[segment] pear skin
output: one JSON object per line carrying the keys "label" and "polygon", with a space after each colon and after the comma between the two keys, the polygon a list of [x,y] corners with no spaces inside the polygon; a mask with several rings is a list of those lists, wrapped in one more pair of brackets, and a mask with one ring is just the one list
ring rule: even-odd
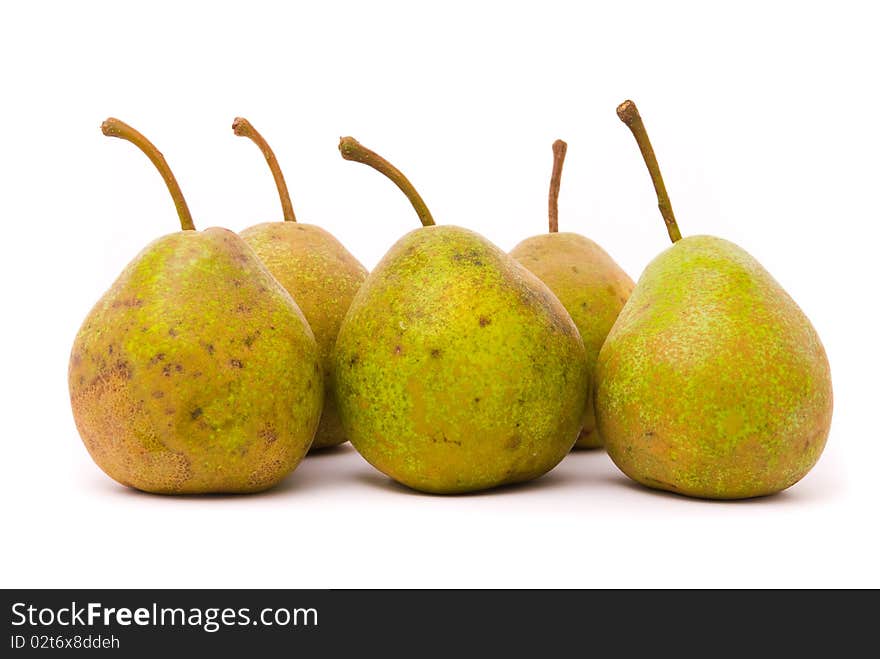
{"label": "pear skin", "polygon": [[[601,346],[634,287],[632,280],[612,258],[594,241],[575,233],[561,232],[533,236],[519,243],[510,254],[548,286],[569,313],[578,329],[584,344],[588,373],[593,373]],[[574,448],[598,448],[604,444],[596,426],[594,406],[591,397],[585,407],[582,428]]]}
{"label": "pear skin", "polygon": [[544,284],[508,255],[474,232],[453,226],[419,228],[400,239],[380,262],[356,296],[342,325],[336,348],[336,392],[345,429],[355,448],[377,469],[411,488],[431,493],[461,493],[532,479],[552,469],[570,450],[580,431],[590,381],[581,337],[565,308]]}
{"label": "pear skin", "polygon": [[829,363],[817,332],[793,300],[758,262],[735,244],[709,235],[683,238],[653,260],[644,272],[600,352],[596,375],[596,406],[600,430],[611,458],[624,473],[644,485],[698,497],[728,499],[762,496],[785,489],[803,478],[819,459],[828,437],[832,413],[832,393]]}
{"label": "pear skin", "polygon": [[245,230],[240,234],[283,287],[290,293],[304,314],[317,340],[325,386],[324,408],[312,448],[323,448],[338,445],[347,440],[338,412],[334,390],[334,348],[341,323],[356,293],[367,277],[368,271],[342,244],[329,233],[318,226],[296,222],[270,222],[256,225]]}
{"label": "pear skin", "polygon": [[310,447],[320,415],[323,395],[317,343],[296,305],[235,232],[213,228],[200,232],[188,231],[167,235],[151,243],[125,270],[88,315],[74,342],[69,371],[71,401],[79,433],[92,458],[108,475],[124,485],[155,493],[253,492],[269,488],[293,470]]}

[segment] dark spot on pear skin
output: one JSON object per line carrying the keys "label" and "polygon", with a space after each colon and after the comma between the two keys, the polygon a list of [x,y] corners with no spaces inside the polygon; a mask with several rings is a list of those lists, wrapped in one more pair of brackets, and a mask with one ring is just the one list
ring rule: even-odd
{"label": "dark spot on pear skin", "polygon": [[439,358],[443,352],[439,349],[435,348],[436,349],[432,349],[430,355],[434,358]]}
{"label": "dark spot on pear skin", "polygon": [[257,332],[257,333],[249,335],[244,339],[244,345],[249,348],[251,347],[256,339],[259,332]]}
{"label": "dark spot on pear skin", "polygon": [[265,426],[259,433],[260,438],[264,440],[268,444],[270,444],[277,440],[277,434],[275,430],[272,426]]}
{"label": "dark spot on pear skin", "polygon": [[349,363],[350,367],[352,367],[357,364],[359,360],[359,355],[355,354],[350,358]]}
{"label": "dark spot on pear skin", "polygon": [[236,311],[241,313],[245,313],[250,312],[251,308],[249,307],[243,303],[239,303],[236,307]]}
{"label": "dark spot on pear skin", "polygon": [[201,377],[203,373],[201,371],[197,371],[193,373],[193,377],[196,378]]}
{"label": "dark spot on pear skin", "polygon": [[164,353],[158,353],[152,357],[149,361],[149,365],[154,365],[160,361],[164,360],[166,356]]}
{"label": "dark spot on pear skin", "polygon": [[517,400],[517,403],[522,406],[523,405],[525,404],[525,400],[521,398]]}
{"label": "dark spot on pear skin", "polygon": [[521,438],[518,436],[511,436],[507,441],[505,445],[508,450],[514,450],[520,446],[522,442]]}
{"label": "dark spot on pear skin", "polygon": [[158,399],[160,399],[164,397],[164,392],[156,390],[158,391],[152,391],[152,397]]}
{"label": "dark spot on pear skin", "polygon": [[643,436],[646,437],[653,437],[655,433],[651,430],[644,432]]}
{"label": "dark spot on pear skin", "polygon": [[578,273],[579,271],[579,270],[576,266],[572,266],[571,269],[574,273]]}
{"label": "dark spot on pear skin", "polygon": [[212,343],[202,344],[205,348],[209,355],[213,355],[215,350],[215,349]]}
{"label": "dark spot on pear skin", "polygon": [[481,397],[477,397],[475,398],[474,399],[474,403],[479,403],[481,399],[479,398]]}
{"label": "dark spot on pear skin", "polygon": [[462,443],[460,440],[452,440],[447,437],[444,433],[440,433],[439,436],[433,436],[430,438],[433,443],[437,443],[440,442],[450,444],[454,444],[461,447]]}
{"label": "dark spot on pear skin", "polygon": [[190,414],[191,419],[194,420],[198,419],[203,413],[203,411],[201,407],[197,407],[197,408],[193,410]]}
{"label": "dark spot on pear skin", "polygon": [[132,371],[130,365],[126,361],[120,360],[116,362],[114,368],[115,372],[122,375],[127,379],[132,379]]}
{"label": "dark spot on pear skin", "polygon": [[491,319],[488,318],[482,315],[479,319],[479,323],[480,327],[484,327],[490,324],[491,324]]}
{"label": "dark spot on pear skin", "polygon": [[307,386],[307,390],[311,390],[313,386],[313,384],[312,380],[309,380]]}
{"label": "dark spot on pear skin", "polygon": [[114,300],[111,306],[113,308],[126,307],[124,308],[141,307],[143,304],[143,300],[139,298],[133,298],[131,299],[118,299]]}
{"label": "dark spot on pear skin", "polygon": [[396,355],[400,355],[402,352],[402,347],[399,345],[397,345],[394,351]]}
{"label": "dark spot on pear skin", "polygon": [[232,282],[233,286],[236,288],[238,288],[242,286],[242,281],[238,279],[234,279]]}
{"label": "dark spot on pear skin", "polygon": [[243,364],[241,360],[237,359],[231,359],[229,363],[232,367],[237,368],[243,368]]}
{"label": "dark spot on pear skin", "polygon": [[170,328],[168,331],[169,336],[174,337],[175,337],[179,334],[177,332],[174,328]]}
{"label": "dark spot on pear skin", "polygon": [[108,354],[111,355],[113,354],[114,349],[113,345],[110,345],[108,348]]}
{"label": "dark spot on pear skin", "polygon": [[673,484],[655,478],[649,477],[645,477],[645,481],[649,484],[653,484],[661,487],[666,489],[677,490],[680,489]]}
{"label": "dark spot on pear skin", "polygon": [[457,262],[467,261],[473,265],[480,267],[484,265],[482,261],[479,257],[480,255],[479,251],[475,250],[470,250],[466,253],[455,252],[452,258]]}

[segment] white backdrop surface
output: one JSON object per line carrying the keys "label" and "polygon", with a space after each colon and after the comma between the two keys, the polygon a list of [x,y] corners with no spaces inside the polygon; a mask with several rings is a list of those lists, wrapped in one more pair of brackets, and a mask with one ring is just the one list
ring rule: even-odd
{"label": "white backdrop surface", "polygon": [[[0,214],[4,229],[1,399],[3,403],[1,586],[239,587],[488,586],[878,586],[877,314],[878,186],[880,182],[876,18],[872,3],[743,2],[724,10],[703,2],[635,3],[387,3],[17,3],[6,8],[0,28],[2,146],[0,150]],[[78,437],[69,408],[66,375],[70,346],[83,316],[131,258],[154,237],[177,230],[175,212],[159,176],[133,147],[101,136],[100,121],[114,115],[142,130],[164,152],[186,195],[197,225],[238,229],[281,217],[271,177],[256,148],[231,134],[232,117],[246,115],[271,143],[284,169],[299,220],[325,226],[369,268],[418,219],[401,193],[376,173],[338,157],[337,137],[350,134],[398,164],[418,187],[438,222],[469,226],[508,250],[524,237],[544,231],[552,141],[559,136],[569,144],[560,202],[560,229],[581,232],[603,245],[634,278],[668,242],[648,177],[629,131],[615,118],[615,106],[629,96],[638,103],[653,140],[682,232],[722,235],[746,248],[785,286],[815,324],[830,355],[836,412],[825,456],[801,483],[776,497],[736,503],[702,502],[645,490],[629,482],[601,452],[575,454],[535,483],[472,496],[434,497],[408,492],[372,469],[351,447],[308,458],[277,490],[251,497],[162,498],[130,491],[112,482],[93,464]]]}

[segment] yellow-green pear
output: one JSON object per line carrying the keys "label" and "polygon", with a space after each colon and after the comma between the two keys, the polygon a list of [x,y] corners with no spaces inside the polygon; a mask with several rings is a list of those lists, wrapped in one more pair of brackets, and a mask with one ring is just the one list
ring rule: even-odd
{"label": "yellow-green pear", "polygon": [[[588,372],[593,373],[600,348],[634,286],[633,281],[603,248],[593,241],[577,233],[558,231],[558,200],[562,168],[567,148],[565,141],[556,140],[553,145],[554,162],[549,195],[549,232],[528,238],[519,243],[510,254],[545,283],[563,304],[577,326],[584,343]],[[602,439],[596,427],[594,406],[591,398],[587,403],[581,431],[574,448],[595,448],[603,446]]]}
{"label": "yellow-green pear", "polygon": [[710,236],[681,237],[650,141],[635,105],[628,100],[618,108],[618,116],[631,128],[650,172],[673,246],[656,257],[646,268],[600,351],[596,374],[595,403],[599,428],[610,457],[625,474],[646,486],[703,498],[734,499],[767,495],[783,490],[803,478],[819,459],[828,437],[832,414],[832,392],[829,363],[815,328],[783,288],[753,257],[729,241]]}
{"label": "yellow-green pear", "polygon": [[127,267],[86,317],[74,341],[69,366],[69,389],[74,418],[84,444],[98,466],[119,483],[148,492],[171,494],[220,492],[232,493],[261,491],[277,483],[297,466],[312,442],[321,412],[323,389],[318,347],[308,324],[294,301],[237,234],[217,227],[196,232],[184,198],[161,153],[137,131],[117,119],[108,119],[102,126],[103,134],[128,140],[140,148],[159,169],[175,202],[183,230],[153,240]]}
{"label": "yellow-green pear", "polygon": [[300,223],[296,219],[284,177],[273,152],[266,141],[246,119],[239,117],[232,124],[236,135],[248,137],[259,146],[275,179],[283,211],[283,221],[262,223],[243,230],[240,235],[256,253],[274,276],[294,298],[310,325],[318,344],[325,385],[324,409],[311,449],[325,448],[343,443],[346,439],[338,413],[333,384],[333,350],[340,325],[354,296],[368,274],[366,268],[332,235],[317,225]]}
{"label": "yellow-green pear", "polygon": [[405,235],[389,250],[358,292],[341,326],[336,347],[336,393],[343,424],[353,445],[374,467],[406,486],[430,493],[464,493],[537,478],[554,467],[568,452],[579,434],[590,381],[582,341],[568,312],[544,284],[509,255],[478,234],[456,226],[436,226],[426,205],[403,175],[389,163],[351,138],[343,138],[339,146],[344,158],[371,165],[394,181],[409,197],[424,226]]}

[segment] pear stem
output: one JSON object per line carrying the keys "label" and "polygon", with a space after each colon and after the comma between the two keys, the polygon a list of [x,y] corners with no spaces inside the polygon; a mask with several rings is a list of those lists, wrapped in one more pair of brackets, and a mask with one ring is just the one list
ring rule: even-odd
{"label": "pear stem", "polygon": [[567,144],[562,140],[557,139],[552,145],[553,157],[553,168],[550,182],[549,197],[549,232],[554,233],[558,232],[558,199],[560,188],[562,170],[567,150]]}
{"label": "pear stem", "polygon": [[273,151],[266,141],[247,119],[238,117],[233,120],[232,128],[236,136],[248,137],[260,148],[274,178],[280,199],[282,207],[284,221],[296,222],[296,220],[287,186],[282,172]]}
{"label": "pear stem", "polygon": [[178,184],[163,155],[150,141],[134,128],[115,118],[108,118],[101,125],[102,133],[106,136],[124,139],[134,144],[147,156],[158,170],[166,184],[176,207],[182,230],[195,230],[191,214]]}
{"label": "pear stem", "polygon": [[435,225],[433,218],[424,201],[409,180],[395,167],[389,162],[371,150],[365,147],[352,137],[342,137],[338,146],[343,159],[368,165],[388,177],[408,198],[419,217],[423,226],[430,226]]}
{"label": "pear stem", "polygon": [[657,196],[659,209],[666,225],[670,237],[673,243],[681,239],[681,234],[677,224],[654,151],[636,105],[630,100],[626,100],[617,107],[617,115],[629,128],[634,136],[651,177]]}

